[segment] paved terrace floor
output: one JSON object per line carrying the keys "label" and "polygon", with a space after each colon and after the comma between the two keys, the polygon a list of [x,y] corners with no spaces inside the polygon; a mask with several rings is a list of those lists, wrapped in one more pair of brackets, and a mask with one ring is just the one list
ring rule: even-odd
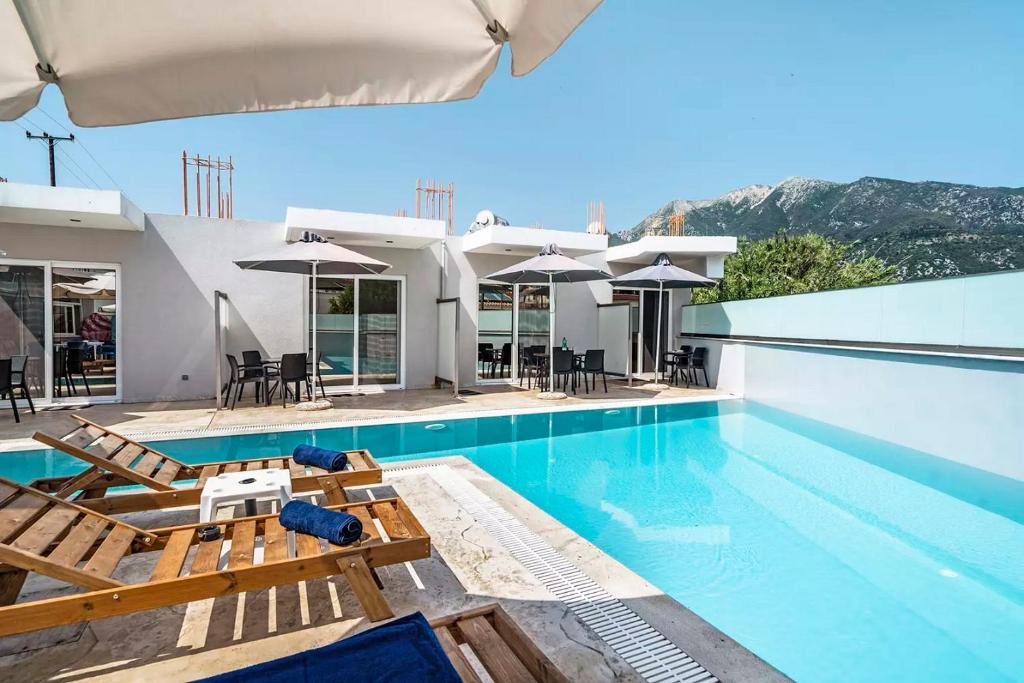
{"label": "paved terrace floor", "polygon": [[35,415],[23,412],[21,424],[16,424],[9,410],[0,412],[0,450],[18,450],[39,447],[30,437],[36,431],[59,433],[67,425],[69,413],[79,412],[88,419],[114,429],[134,434],[213,429],[217,430],[254,426],[282,426],[313,423],[334,424],[362,421],[499,412],[520,409],[547,409],[567,406],[596,407],[600,405],[675,399],[704,400],[729,397],[724,393],[703,387],[655,389],[637,382],[630,388],[624,381],[609,381],[607,393],[599,390],[588,395],[581,391],[563,400],[551,401],[538,399],[537,392],[506,386],[472,387],[474,393],[454,397],[449,390],[430,389],[380,392],[359,396],[332,396],[333,409],[313,412],[296,411],[292,403],[282,409],[280,402],[268,407],[254,404],[250,388],[248,397],[233,410],[216,410],[213,400],[119,404],[101,404],[82,409],[42,410]]}

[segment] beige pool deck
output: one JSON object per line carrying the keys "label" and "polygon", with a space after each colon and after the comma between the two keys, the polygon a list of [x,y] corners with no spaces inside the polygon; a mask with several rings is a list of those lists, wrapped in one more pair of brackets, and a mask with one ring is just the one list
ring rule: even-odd
{"label": "beige pool deck", "polygon": [[[663,646],[681,650],[722,681],[782,681],[788,679],[753,654],[466,459],[459,456],[386,465],[384,484],[349,490],[355,500],[400,494],[432,537],[430,558],[381,570],[385,594],[397,616],[420,610],[429,618],[498,601],[572,681],[647,681],[627,660],[633,656],[614,648],[586,623],[578,605],[575,611],[558,596],[557,580],[522,558],[523,547],[495,528],[496,509],[515,534],[533,534],[532,552],[547,552],[565,562],[556,575],[577,575],[599,592],[596,605],[624,605],[670,642]],[[0,639],[0,676],[6,681],[182,681],[196,679],[323,645],[370,626],[341,578],[296,584]],[[377,396],[336,399],[332,416],[252,407],[214,415],[208,402],[185,406],[174,404],[95,406],[85,412],[94,420],[144,432],[228,427],[247,424],[291,424],[474,413],[523,408],[547,408],[552,405],[520,392],[492,391],[480,395],[446,399],[437,392],[398,392]],[[563,405],[644,400],[698,400],[723,396],[707,390],[672,389],[656,392],[622,388],[597,398],[562,401]],[[141,526],[153,527],[193,521],[197,514],[195,507],[130,515],[125,519]],[[26,583],[20,601],[62,594],[73,589],[51,580],[34,576]],[[122,579],[148,576],[150,560],[143,554],[124,561]],[[57,411],[25,419],[33,430],[62,417]],[[22,439],[25,434],[5,427],[4,437]],[[651,680],[660,672],[640,665]],[[241,514],[241,509],[224,508],[221,515]],[[270,503],[261,503],[261,512],[270,511]]]}

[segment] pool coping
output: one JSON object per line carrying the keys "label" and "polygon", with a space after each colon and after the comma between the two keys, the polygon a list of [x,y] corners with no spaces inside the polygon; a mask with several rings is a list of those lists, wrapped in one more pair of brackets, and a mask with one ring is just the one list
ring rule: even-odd
{"label": "pool coping", "polygon": [[[721,681],[769,681],[780,683],[791,680],[759,656],[670,596],[639,574],[486,471],[461,454],[382,464],[385,484],[417,471],[429,477],[430,470],[451,469],[467,484],[499,507],[507,515],[538,537],[566,562],[622,603],[642,620],[698,663],[700,667]],[[637,673],[652,680],[680,680],[684,678],[645,670]],[[505,547],[500,538],[495,538],[499,545]],[[695,669],[684,676],[697,673]]]}
{"label": "pool coping", "polygon": [[[570,412],[678,404],[742,400],[741,396],[716,391],[715,395],[660,398],[643,398],[613,401],[601,401],[584,405],[577,403],[558,405],[463,411],[448,413],[424,414],[401,416],[384,416],[364,418],[283,423],[279,424],[257,424],[204,427],[193,427],[182,429],[117,429],[118,433],[135,440],[148,442],[228,436],[343,428],[391,424],[412,424],[426,422],[441,422],[489,417],[498,417],[533,414]],[[43,450],[48,448],[31,438],[0,440],[0,453]]]}

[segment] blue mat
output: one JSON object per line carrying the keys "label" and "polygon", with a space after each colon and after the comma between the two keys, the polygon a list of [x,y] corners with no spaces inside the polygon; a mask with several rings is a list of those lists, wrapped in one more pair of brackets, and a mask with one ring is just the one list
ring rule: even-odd
{"label": "blue mat", "polygon": [[417,612],[336,642],[332,644],[201,680],[216,683],[307,683],[335,681],[349,683],[367,682],[394,683],[462,683],[460,678],[451,664],[422,614]]}

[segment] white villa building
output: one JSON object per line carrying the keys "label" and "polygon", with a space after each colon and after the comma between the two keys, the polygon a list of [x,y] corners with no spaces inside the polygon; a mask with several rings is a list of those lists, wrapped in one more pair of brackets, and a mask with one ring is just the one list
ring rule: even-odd
{"label": "white villa building", "polygon": [[[28,355],[31,392],[39,403],[177,400],[212,398],[228,373],[223,354],[257,350],[267,359],[310,348],[310,282],[305,276],[240,270],[233,261],[301,237],[306,230],[392,265],[382,276],[322,277],[318,289],[318,341],[328,393],[430,387],[440,380],[456,380],[460,386],[519,381],[516,357],[521,346],[547,344],[550,300],[546,287],[486,283],[483,276],[536,254],[546,243],[556,243],[563,252],[617,275],[650,263],[660,252],[668,253],[679,266],[715,278],[722,276],[724,259],[737,248],[732,237],[645,237],[636,242],[610,247],[605,234],[505,226],[488,227],[460,236],[448,236],[443,221],[329,210],[288,207],[284,221],[255,221],[144,213],[119,192],[0,183],[0,357]],[[607,282],[557,285],[556,340],[566,339],[574,349],[605,348],[609,373],[652,371],[657,292],[613,289]],[[689,301],[689,290],[667,291],[662,345],[678,343],[681,305]],[[600,310],[620,303],[618,318],[604,320]],[[510,346],[511,363],[500,363],[504,345]],[[99,325],[100,333],[82,334]]]}

